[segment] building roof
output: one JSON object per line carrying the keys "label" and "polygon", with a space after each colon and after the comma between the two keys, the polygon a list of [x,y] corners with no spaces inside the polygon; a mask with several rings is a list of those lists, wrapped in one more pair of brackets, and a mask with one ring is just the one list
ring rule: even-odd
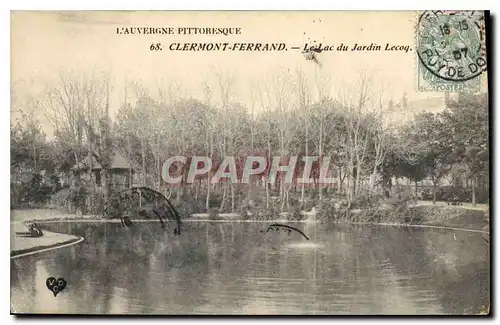
{"label": "building roof", "polygon": [[[83,159],[72,167],[73,170],[77,170],[86,169],[92,166],[92,170],[99,170],[102,168],[100,164],[96,160],[94,156],[88,156]],[[123,157],[120,153],[115,153],[112,158],[111,169],[131,169],[130,165]]]}
{"label": "building roof", "polygon": [[416,114],[424,112],[438,113],[444,110],[446,106],[445,95],[442,96],[432,97],[409,100],[406,107],[402,107],[401,103],[395,104],[392,110],[387,110],[386,113],[389,121],[400,123],[404,123],[409,121],[413,119]]}

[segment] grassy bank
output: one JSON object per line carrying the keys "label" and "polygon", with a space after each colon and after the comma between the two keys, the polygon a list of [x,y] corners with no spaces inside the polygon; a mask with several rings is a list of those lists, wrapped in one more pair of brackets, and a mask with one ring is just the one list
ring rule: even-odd
{"label": "grassy bank", "polygon": [[[75,244],[83,240],[83,238],[77,237],[66,239],[66,236],[59,236],[64,234],[53,233],[58,236],[52,236],[52,243],[45,241],[46,245],[39,242],[33,242],[27,246],[30,246],[22,249],[17,249],[11,250],[11,258],[21,257],[26,255],[30,255],[32,253],[37,253],[53,249],[65,247],[70,245]],[[53,237],[59,237],[56,239]]]}
{"label": "grassy bank", "polygon": [[[237,221],[310,221],[344,223],[385,224],[410,225],[423,225],[460,228],[489,231],[489,211],[487,206],[451,206],[441,203],[434,205],[427,202],[383,201],[374,203],[366,204],[362,207],[356,206],[350,210],[338,203],[324,202],[322,206],[312,211],[303,211],[297,208],[288,213],[273,209],[268,210],[264,207],[257,207],[236,213],[223,213],[213,210],[208,213],[201,213],[181,214],[182,219],[186,220]],[[57,216],[52,215],[41,218],[35,217],[28,221],[98,221],[105,221],[103,217],[95,215],[75,215],[64,214]]]}
{"label": "grassy bank", "polygon": [[32,253],[45,251],[76,243],[82,240],[82,238],[76,236],[65,234],[50,232],[43,229],[44,235],[41,237],[29,237],[24,235],[29,229],[21,222],[19,223],[15,223],[11,225],[11,258],[24,256]]}
{"label": "grassy bank", "polygon": [[489,231],[489,215],[488,210],[458,206],[428,205],[420,205],[410,208],[411,218],[411,223],[414,224],[430,225],[463,228]]}

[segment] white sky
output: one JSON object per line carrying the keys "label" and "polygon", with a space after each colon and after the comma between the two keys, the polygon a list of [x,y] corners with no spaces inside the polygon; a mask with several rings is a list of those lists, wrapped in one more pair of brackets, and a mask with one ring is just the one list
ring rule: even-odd
{"label": "white sky", "polygon": [[[360,72],[364,70],[372,79],[371,89],[376,93],[383,85],[385,101],[392,97],[397,102],[405,92],[409,100],[443,95],[438,93],[416,93],[417,61],[415,51],[403,52],[322,52],[318,57],[322,64],[321,68],[306,60],[300,51],[290,50],[283,52],[173,52],[166,49],[171,42],[283,42],[289,46],[303,46],[314,41],[336,47],[341,43],[352,47],[355,43],[368,45],[373,42],[385,48],[385,44],[415,46],[415,31],[416,13],[410,11],[384,12],[255,12],[84,12],[68,14],[53,12],[14,12],[11,17],[11,55],[12,80],[17,93],[22,99],[25,94],[41,95],[45,88],[52,85],[61,71],[89,72],[93,69],[108,71],[113,79],[114,89],[111,107],[112,114],[116,112],[123,99],[125,81],[137,81],[146,87],[155,90],[157,86],[180,85],[185,95],[203,99],[203,82],[209,80],[216,101],[218,97],[211,68],[234,77],[231,99],[249,105],[249,83],[262,84],[275,76],[277,71],[289,69],[293,73],[298,67],[307,75],[313,88],[316,75],[329,76],[331,95],[342,89],[352,89],[348,86],[358,81]],[[169,35],[116,35],[116,27],[241,27],[242,34],[233,36]],[[163,52],[152,52],[148,49],[153,42],[161,42],[164,48]]]}

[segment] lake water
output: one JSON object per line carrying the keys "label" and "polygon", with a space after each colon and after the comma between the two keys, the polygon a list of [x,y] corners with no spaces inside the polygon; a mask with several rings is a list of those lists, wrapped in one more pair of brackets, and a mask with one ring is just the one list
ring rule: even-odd
{"label": "lake water", "polygon": [[[309,224],[290,224],[302,230],[311,240],[306,240],[297,232],[266,232],[268,223],[184,222],[182,236],[174,236],[172,224],[165,232],[157,222],[137,223],[127,230],[118,223],[52,223],[44,225],[45,229],[86,237],[84,242],[68,247],[11,260],[11,301],[14,311],[31,313],[138,314],[426,314],[474,314],[489,303],[490,267],[488,246],[479,233],[445,230],[398,227]],[[68,287],[55,298],[44,283],[49,276],[66,278]]]}

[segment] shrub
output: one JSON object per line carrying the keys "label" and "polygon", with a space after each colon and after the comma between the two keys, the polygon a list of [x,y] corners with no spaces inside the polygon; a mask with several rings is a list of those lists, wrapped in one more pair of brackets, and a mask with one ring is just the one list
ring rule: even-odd
{"label": "shrub", "polygon": [[326,221],[328,220],[333,221],[340,221],[343,217],[345,214],[346,210],[340,207],[338,203],[331,201],[326,201],[322,203],[322,204],[318,214],[319,220]]}
{"label": "shrub", "polygon": [[76,211],[79,209],[84,213],[86,205],[86,194],[87,192],[85,187],[80,185],[69,190],[69,199],[72,206],[72,211]]}
{"label": "shrub", "polygon": [[296,205],[290,208],[289,215],[288,219],[291,220],[296,220],[294,221],[302,220],[304,219],[304,215],[302,213],[303,209],[299,206],[301,205]]}
{"label": "shrub", "polygon": [[238,205],[237,212],[240,214],[245,215],[253,208],[254,204],[253,200],[243,200],[239,206]]}
{"label": "shrub", "polygon": [[425,190],[422,190],[421,194],[422,200],[431,200],[433,199],[433,195],[431,190],[427,189],[423,189]]}
{"label": "shrub", "polygon": [[354,209],[360,208],[364,209],[369,208],[375,205],[378,205],[380,201],[384,199],[383,195],[380,193],[368,192],[364,192],[362,193],[352,200],[351,204],[351,208]]}
{"label": "shrub", "polygon": [[209,214],[209,219],[214,220],[218,220],[223,219],[220,216],[219,209],[217,208],[210,208],[208,212]]}
{"label": "shrub", "polygon": [[[454,201],[465,202],[472,202],[472,188],[465,188],[454,186],[442,186],[436,189],[436,201],[445,201],[450,202]],[[476,203],[487,203],[489,200],[489,193],[488,189],[476,188]],[[433,200],[432,188],[427,188],[422,191],[422,200]]]}
{"label": "shrub", "polygon": [[281,201],[278,199],[269,199],[269,207],[266,207],[266,203],[265,199],[254,204],[247,210],[252,214],[249,218],[253,220],[268,220],[277,219],[280,217],[281,207]]}
{"label": "shrub", "polygon": [[70,202],[69,193],[69,189],[67,188],[63,188],[51,196],[50,202],[57,207],[67,209],[68,207],[68,202]]}
{"label": "shrub", "polygon": [[209,203],[209,207],[215,207],[219,208],[222,202],[223,196],[223,195],[224,194],[213,191],[210,194]]}
{"label": "shrub", "polygon": [[24,190],[23,184],[17,183],[11,183],[10,187],[11,191],[10,190],[11,205],[12,207],[16,207],[20,205],[24,199],[24,193],[23,188]]}
{"label": "shrub", "polygon": [[86,213],[92,214],[95,215],[100,215],[103,213],[105,204],[104,195],[101,193],[93,193],[88,196],[88,202],[86,205]]}
{"label": "shrub", "polygon": [[11,186],[11,190],[14,189],[14,203],[19,203],[23,202],[29,204],[36,204],[45,203],[49,200],[51,195],[53,191],[52,186],[46,185],[43,183],[43,179],[41,175],[37,173],[34,173],[29,181],[24,183]]}
{"label": "shrub", "polygon": [[306,211],[310,211],[312,208],[317,206],[320,204],[319,200],[306,198],[302,206],[302,210]]}

